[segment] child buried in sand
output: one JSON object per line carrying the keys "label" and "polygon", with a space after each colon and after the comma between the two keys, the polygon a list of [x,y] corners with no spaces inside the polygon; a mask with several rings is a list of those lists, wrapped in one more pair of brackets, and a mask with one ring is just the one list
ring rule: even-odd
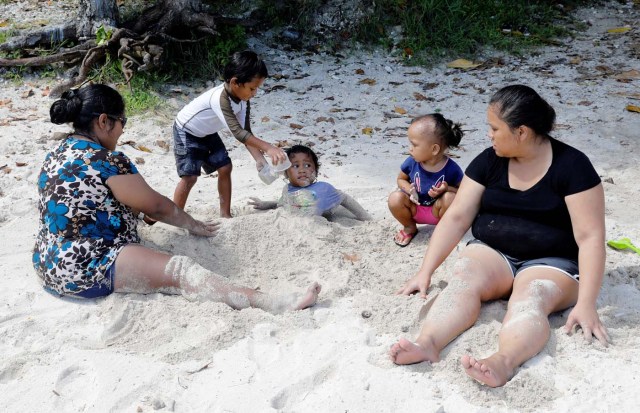
{"label": "child buried in sand", "polygon": [[292,166],[284,172],[290,183],[283,188],[282,197],[277,201],[263,201],[257,198],[251,198],[250,204],[256,209],[264,210],[282,207],[291,212],[307,215],[320,215],[330,218],[338,207],[342,206],[352,213],[358,221],[371,220],[369,213],[352,197],[335,188],[329,183],[316,181],[319,166],[318,157],[310,148],[302,145],[294,145],[286,151]]}

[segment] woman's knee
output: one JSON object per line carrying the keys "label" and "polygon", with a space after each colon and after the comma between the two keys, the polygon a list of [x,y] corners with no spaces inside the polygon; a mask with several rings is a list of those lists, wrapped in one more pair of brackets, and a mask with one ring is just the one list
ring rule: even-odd
{"label": "woman's knee", "polygon": [[462,256],[455,261],[452,270],[451,278],[449,282],[450,285],[458,285],[459,289],[463,288],[467,290],[482,294],[487,277],[485,272],[482,267],[482,263],[472,257]]}
{"label": "woman's knee", "polygon": [[121,250],[115,262],[115,291],[148,293],[163,287],[168,287],[172,286],[172,282],[171,278],[166,276],[165,271],[166,266],[171,256],[165,253],[153,250],[137,244],[129,244]]}
{"label": "woman's knee", "polygon": [[533,302],[540,303],[542,309],[547,314],[567,308],[575,304],[577,299],[578,283],[569,277],[559,272],[557,274],[547,274],[538,277],[530,270],[516,276],[513,289],[512,300],[527,300]]}
{"label": "woman's knee", "polygon": [[503,259],[499,255],[487,254],[487,251],[479,250],[474,244],[465,249],[455,263],[453,267],[452,275],[453,279],[459,279],[464,281],[475,291],[481,296],[482,301],[487,301],[504,297],[510,293],[513,282],[513,278]]}

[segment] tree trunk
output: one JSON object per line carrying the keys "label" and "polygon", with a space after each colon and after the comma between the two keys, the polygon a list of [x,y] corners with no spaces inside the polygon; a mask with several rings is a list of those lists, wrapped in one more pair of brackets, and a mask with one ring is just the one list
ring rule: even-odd
{"label": "tree trunk", "polygon": [[145,10],[140,17],[133,22],[124,23],[124,26],[129,28],[138,33],[144,33],[148,31],[152,31],[156,33],[163,33],[180,39],[189,38],[189,32],[193,30],[211,35],[216,35],[215,28],[215,21],[213,16],[205,12],[201,0],[159,0],[155,5]]}
{"label": "tree trunk", "polygon": [[94,35],[96,31],[101,25],[110,28],[114,28],[118,26],[119,20],[119,11],[115,0],[80,0],[80,5],[77,26],[77,36],[81,39],[90,37]]}

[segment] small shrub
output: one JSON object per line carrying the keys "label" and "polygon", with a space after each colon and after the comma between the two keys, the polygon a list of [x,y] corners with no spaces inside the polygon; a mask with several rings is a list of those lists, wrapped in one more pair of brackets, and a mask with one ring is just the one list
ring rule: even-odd
{"label": "small shrub", "polygon": [[208,38],[202,41],[194,43],[181,43],[167,50],[167,60],[171,63],[167,68],[167,72],[174,80],[205,79],[219,78],[222,70],[233,52],[244,50],[247,46],[245,29],[240,26],[224,26],[217,29],[220,35],[213,39]]}
{"label": "small shrub", "polygon": [[120,68],[120,62],[107,57],[105,64],[100,67],[93,70],[89,77],[91,81],[99,83],[114,84],[121,93],[124,99],[127,110],[127,114],[134,115],[163,107],[163,101],[159,96],[158,91],[167,79],[167,75],[162,75],[155,72],[148,73],[144,72],[139,72],[135,73],[129,85],[126,84],[124,76]]}
{"label": "small shrub", "polygon": [[[555,0],[512,0],[508,1],[490,0],[380,0],[375,2],[374,9],[354,34],[356,39],[369,43],[389,44],[387,28],[399,25],[403,28],[403,36],[396,45],[407,56],[414,56],[419,63],[428,57],[449,54],[473,55],[486,46],[517,53],[529,46],[544,44],[551,38],[569,33],[566,29],[558,23],[560,19],[566,19],[561,8],[557,8]],[[588,0],[574,0],[573,3],[594,3]]]}

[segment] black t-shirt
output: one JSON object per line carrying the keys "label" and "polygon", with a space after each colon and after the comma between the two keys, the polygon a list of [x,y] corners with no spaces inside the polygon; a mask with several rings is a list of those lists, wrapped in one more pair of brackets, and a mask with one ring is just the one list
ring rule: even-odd
{"label": "black t-shirt", "polygon": [[473,236],[505,254],[518,259],[533,259],[547,257],[561,257],[577,260],[578,248],[574,237],[569,213],[564,197],[593,188],[601,182],[600,178],[586,155],[571,146],[551,138],[553,156],[551,165],[543,178],[532,187],[524,191],[510,188],[508,181],[508,170],[509,158],[498,157],[492,147],[488,148],[474,159],[465,171],[466,175],[486,188],[482,196],[480,210],[472,225]]}

